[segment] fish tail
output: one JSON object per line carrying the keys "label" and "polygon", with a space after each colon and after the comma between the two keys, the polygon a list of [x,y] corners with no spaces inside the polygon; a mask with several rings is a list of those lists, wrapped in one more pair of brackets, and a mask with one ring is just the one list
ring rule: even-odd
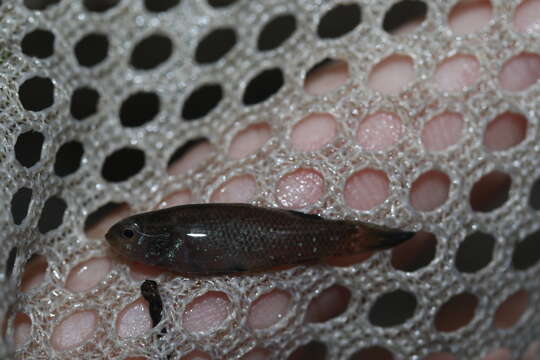
{"label": "fish tail", "polygon": [[366,250],[364,251],[369,251],[382,250],[392,248],[412,238],[416,233],[414,232],[376,226],[367,226],[364,224],[358,226],[357,238]]}

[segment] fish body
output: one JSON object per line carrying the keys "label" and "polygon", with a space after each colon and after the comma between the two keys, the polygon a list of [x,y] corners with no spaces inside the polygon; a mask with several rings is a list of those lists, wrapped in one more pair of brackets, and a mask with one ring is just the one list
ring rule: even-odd
{"label": "fish body", "polygon": [[297,264],[331,256],[350,255],[392,247],[412,237],[414,233],[354,221],[325,219],[319,216],[283,209],[258,207],[246,204],[214,204],[185,205],[134,215],[123,220],[112,226],[106,235],[106,239],[116,251],[129,258],[146,264],[160,267],[174,272],[190,274],[222,274],[246,271],[260,271],[283,265]]}

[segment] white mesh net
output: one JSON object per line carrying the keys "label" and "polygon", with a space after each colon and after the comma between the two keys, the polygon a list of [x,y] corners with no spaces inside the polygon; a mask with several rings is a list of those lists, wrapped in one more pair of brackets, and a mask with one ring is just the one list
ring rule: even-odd
{"label": "white mesh net", "polygon": [[[29,359],[121,359],[138,356],[155,359],[178,359],[196,348],[216,359],[239,358],[254,348],[267,349],[272,359],[284,359],[304,344],[331,359],[347,359],[365,348],[379,346],[396,358],[419,359],[433,352],[448,352],[461,359],[474,359],[502,346],[518,357],[540,334],[538,305],[540,264],[538,205],[530,191],[539,177],[538,82],[520,91],[501,87],[500,78],[506,64],[519,54],[540,54],[539,32],[517,32],[513,20],[520,1],[491,0],[492,16],[488,24],[474,34],[458,36],[451,30],[447,19],[457,1],[428,0],[425,20],[415,29],[400,36],[383,31],[383,21],[396,0],[320,1],[281,0],[271,1],[61,1],[3,0],[0,6],[0,156],[2,244],[0,254],[2,295],[0,313],[5,316],[3,352],[14,348],[12,340],[17,316],[30,326],[30,336],[18,346],[14,357]],[[189,190],[192,202],[207,202],[223,183],[248,174],[256,187],[251,203],[280,207],[279,180],[298,169],[311,169],[321,176],[322,192],[316,201],[300,206],[302,211],[318,211],[327,217],[346,217],[427,232],[436,239],[436,251],[421,268],[405,271],[394,263],[390,250],[349,266],[312,265],[261,274],[197,278],[161,274],[157,278],[164,303],[164,318],[157,327],[133,337],[118,336],[116,319],[124,308],[140,298],[140,279],[132,278],[128,265],[114,256],[111,270],[90,291],[74,292],[65,287],[68,275],[76,265],[88,259],[110,256],[106,241],[87,237],[84,227],[88,215],[108,202],[126,203],[137,212],[154,208],[164,197],[178,190]],[[182,327],[183,312],[195,298],[210,291],[220,292],[228,301],[228,315],[213,331],[195,334]],[[310,113],[330,113],[336,119],[336,134],[330,143],[315,151],[299,151],[290,146],[294,124]],[[379,110],[400,116],[402,132],[389,150],[370,150],[358,144],[358,123]],[[384,94],[367,86],[373,66],[394,54],[412,65],[413,79],[398,94]],[[370,210],[355,209],[344,195],[347,185],[366,168],[387,179],[388,196]],[[443,91],[433,84],[441,62],[456,55],[474,56],[479,67],[478,79],[458,91]],[[526,135],[518,145],[502,151],[487,150],[483,138],[489,122],[507,112],[526,119]],[[427,122],[445,111],[461,115],[462,135],[458,143],[440,151],[429,151],[421,136]],[[291,305],[278,322],[264,329],[255,329],[246,322],[253,301],[276,288],[289,295]],[[310,95],[303,86],[309,70],[324,59],[340,60],[348,66],[346,83],[323,95]],[[305,322],[309,302],[335,284],[351,293],[344,312],[325,322]],[[94,314],[95,326],[82,343],[63,350],[50,339],[62,320],[76,312]],[[166,171],[174,151],[199,138],[211,143],[211,156],[196,169],[172,175]],[[226,155],[237,132],[259,123],[267,123],[271,138],[255,153],[239,160]],[[424,173],[435,174],[448,189],[447,198],[433,210],[416,207],[409,191]],[[527,296],[526,310],[512,326],[494,326],[497,311],[514,293]],[[47,260],[47,270],[40,284],[28,291],[19,291],[25,265],[36,254]],[[441,313],[457,304],[472,313],[463,325],[438,325]],[[498,183],[500,196],[482,192],[484,175]],[[278,21],[264,36],[265,25]]]}

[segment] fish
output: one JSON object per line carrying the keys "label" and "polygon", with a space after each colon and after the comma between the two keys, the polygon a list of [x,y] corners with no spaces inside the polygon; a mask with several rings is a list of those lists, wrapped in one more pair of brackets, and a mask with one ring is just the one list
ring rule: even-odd
{"label": "fish", "polygon": [[159,293],[158,285],[155,281],[151,280],[145,280],[141,285],[140,290],[143,297],[149,304],[149,313],[154,327],[161,321],[162,317],[163,303],[161,297]]}
{"label": "fish", "polygon": [[263,207],[246,204],[205,203],[184,205],[137,214],[119,221],[110,228],[105,237],[113,250],[131,260],[177,273],[199,275],[224,274],[265,271],[285,265],[299,265],[329,257],[358,254],[392,248],[413,237],[416,233],[363,222],[341,219],[328,219],[320,216],[287,209]]}

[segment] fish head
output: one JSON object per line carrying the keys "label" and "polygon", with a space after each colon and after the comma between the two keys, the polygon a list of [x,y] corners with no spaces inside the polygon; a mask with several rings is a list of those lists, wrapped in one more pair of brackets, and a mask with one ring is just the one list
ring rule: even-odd
{"label": "fish head", "polygon": [[172,241],[172,235],[161,226],[151,223],[148,218],[135,215],[122,220],[113,225],[105,235],[106,240],[116,252],[132,260],[138,261],[150,265],[155,265],[159,266],[173,251],[179,247],[179,242]]}

